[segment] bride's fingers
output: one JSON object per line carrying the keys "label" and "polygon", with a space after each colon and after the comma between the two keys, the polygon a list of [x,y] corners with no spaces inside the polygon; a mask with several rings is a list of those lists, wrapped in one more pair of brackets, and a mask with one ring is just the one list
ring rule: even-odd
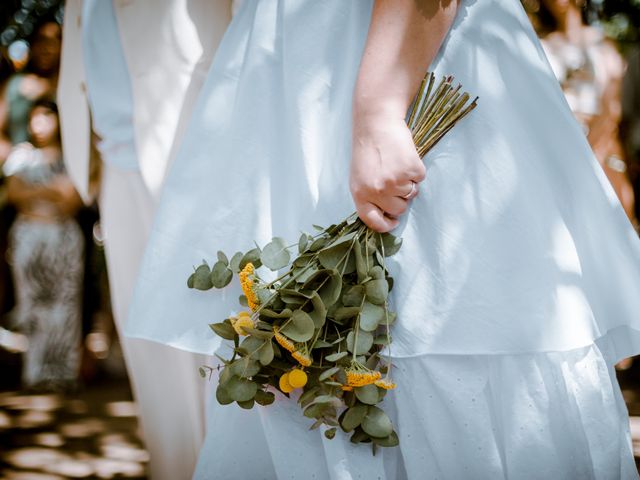
{"label": "bride's fingers", "polygon": [[357,212],[362,221],[369,227],[375,231],[383,233],[393,230],[398,225],[399,221],[385,216],[383,211],[375,205],[368,202],[367,202],[356,205]]}
{"label": "bride's fingers", "polygon": [[402,215],[408,207],[408,200],[402,198],[398,196],[385,196],[375,200],[375,204],[384,212],[389,215],[395,217]]}

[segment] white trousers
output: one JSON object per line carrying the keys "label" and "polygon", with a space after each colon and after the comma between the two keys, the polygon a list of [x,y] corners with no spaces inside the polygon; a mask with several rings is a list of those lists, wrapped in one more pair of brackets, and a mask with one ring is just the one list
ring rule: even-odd
{"label": "white trousers", "polygon": [[[145,340],[124,337],[121,333],[123,324],[126,319],[140,262],[149,233],[156,203],[143,182],[139,172],[124,171],[105,163],[103,170],[101,193],[99,201],[102,228],[105,236],[105,246],[113,312],[125,358],[134,396],[138,404],[140,421],[146,446],[150,454],[150,468],[152,480],[179,480],[191,478],[204,435],[204,410],[205,382],[199,377],[198,367],[205,362],[204,357]],[[150,302],[160,300],[149,298]]]}

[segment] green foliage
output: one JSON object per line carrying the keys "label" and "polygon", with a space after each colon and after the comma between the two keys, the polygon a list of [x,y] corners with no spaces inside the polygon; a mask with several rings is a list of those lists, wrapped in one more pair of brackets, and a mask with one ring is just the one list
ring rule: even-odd
{"label": "green foliage", "polygon": [[[325,426],[325,438],[334,438],[338,427],[351,435],[350,442],[371,444],[375,447],[390,447],[398,445],[398,437],[389,418],[380,406],[388,390],[396,386],[389,380],[379,381],[391,366],[380,358],[379,351],[391,342],[389,329],[396,315],[389,308],[389,295],[393,287],[393,280],[387,268],[387,259],[400,251],[402,240],[389,233],[377,233],[368,228],[355,214],[326,228],[315,225],[316,234],[302,232],[296,244],[288,245],[283,238],[275,237],[263,247],[235,253],[230,259],[220,251],[212,269],[204,262],[187,280],[188,287],[203,290],[226,287],[235,273],[240,273],[244,294],[239,299],[240,306],[246,307],[251,298],[252,313],[209,325],[216,334],[234,344],[233,358],[220,360],[225,364],[220,372],[216,398],[221,405],[235,402],[242,408],[271,404],[275,398],[272,390],[277,388],[287,395],[296,388],[302,389],[298,401],[304,416],[312,420],[311,429]],[[455,124],[475,107],[476,102],[452,84],[451,76],[436,83],[435,76],[427,74],[408,115],[408,123],[419,155],[424,156]],[[262,266],[272,271],[285,271],[269,282],[261,278],[258,269]],[[297,251],[292,260],[291,248]],[[245,268],[250,262],[255,269]]]}

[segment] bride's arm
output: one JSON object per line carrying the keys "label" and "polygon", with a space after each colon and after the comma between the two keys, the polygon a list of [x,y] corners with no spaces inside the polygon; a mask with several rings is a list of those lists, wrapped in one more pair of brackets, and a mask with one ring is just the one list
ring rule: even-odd
{"label": "bride's arm", "polygon": [[350,185],[358,213],[364,222],[377,231],[389,231],[398,224],[396,217],[406,210],[408,202],[402,197],[411,191],[411,181],[418,183],[424,179],[425,168],[415,149],[410,133],[404,121],[407,110],[428,67],[434,58],[452,23],[457,9],[457,0],[376,0],[366,44],[353,97],[353,138]]}

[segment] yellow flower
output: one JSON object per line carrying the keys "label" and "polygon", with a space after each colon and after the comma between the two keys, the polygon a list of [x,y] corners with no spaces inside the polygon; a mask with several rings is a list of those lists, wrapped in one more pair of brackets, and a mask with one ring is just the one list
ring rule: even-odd
{"label": "yellow flower", "polygon": [[353,387],[348,385],[343,385],[342,388],[343,391],[352,391],[353,389]]}
{"label": "yellow flower", "polygon": [[312,361],[311,357],[307,354],[298,350],[293,352],[292,353],[292,357],[297,360],[300,365],[307,367],[311,365]]}
{"label": "yellow flower", "polygon": [[237,318],[231,318],[232,325],[234,329],[238,335],[244,336],[248,334],[243,328],[254,328],[255,324],[253,320],[248,312],[240,312]]}
{"label": "yellow flower", "polygon": [[285,373],[280,377],[279,382],[279,387],[281,391],[285,393],[289,393],[293,391],[294,387],[289,383],[289,373]]}
{"label": "yellow flower", "polygon": [[305,386],[308,380],[307,375],[303,370],[299,369],[294,369],[289,372],[288,379],[290,385],[294,388],[301,388]]}
{"label": "yellow flower", "polygon": [[254,290],[254,273],[255,269],[253,264],[249,262],[246,265],[239,274],[240,283],[244,294],[247,299],[248,307],[253,311],[255,311],[259,305],[259,301],[257,296]]}
{"label": "yellow flower", "polygon": [[375,385],[386,390],[388,390],[395,389],[397,385],[394,383],[386,379],[381,379],[374,382]]}
{"label": "yellow flower", "polygon": [[278,327],[274,326],[273,331],[274,329],[274,337],[277,343],[285,349],[290,352],[295,352],[296,348],[294,343],[286,337],[280,333]]}
{"label": "yellow flower", "polygon": [[381,373],[375,370],[371,370],[359,363],[354,361],[346,371],[347,381],[347,385],[353,387],[359,387],[375,383],[377,381],[381,378]]}

